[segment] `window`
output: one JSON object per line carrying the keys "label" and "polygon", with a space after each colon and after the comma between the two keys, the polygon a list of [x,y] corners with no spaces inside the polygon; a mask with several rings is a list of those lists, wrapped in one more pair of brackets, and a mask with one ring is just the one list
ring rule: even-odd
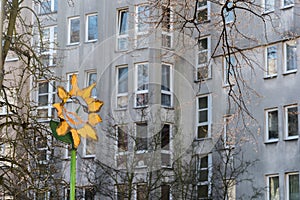
{"label": "window", "polygon": [[164,124],[160,133],[161,155],[161,162],[162,166],[166,167],[170,167],[171,165],[171,154],[172,150],[171,139],[171,128],[170,124]]}
{"label": "window", "polygon": [[128,9],[123,9],[118,11],[118,22],[117,39],[117,49],[121,51],[123,50],[127,50],[128,48],[128,22],[129,14]]}
{"label": "window", "polygon": [[148,5],[138,5],[136,9],[136,30],[138,34],[146,34],[144,33],[148,32],[149,26],[149,22],[148,22],[150,15],[150,9]]}
{"label": "window", "polygon": [[171,26],[171,8],[169,7],[163,7],[162,9],[162,13],[163,15],[161,23],[162,29],[162,47],[171,48],[172,46],[172,33],[170,32],[172,27]]}
{"label": "window", "polygon": [[235,131],[237,131],[232,129],[232,124],[231,126],[233,119],[234,115],[228,115],[224,117],[224,144],[225,148],[229,149],[234,148],[235,144]]}
{"label": "window", "polygon": [[36,138],[36,145],[38,152],[38,159],[39,163],[43,164],[47,164],[48,159],[49,161],[48,144],[49,146],[48,142],[48,138],[46,136],[42,137],[44,136],[39,136],[37,137]]}
{"label": "window", "polygon": [[145,183],[138,183],[137,186],[137,191],[136,200],[143,200],[148,199],[147,196],[148,191],[147,184]]}
{"label": "window", "polygon": [[94,200],[95,196],[95,190],[91,187],[86,187],[78,189],[76,191],[76,199],[80,199],[81,200],[81,199],[88,200]]}
{"label": "window", "polygon": [[266,77],[270,77],[278,75],[277,74],[277,47],[275,46],[270,46],[266,48],[266,57],[265,61],[266,67]]}
{"label": "window", "polygon": [[286,195],[288,200],[298,200],[300,198],[299,191],[299,173],[289,173],[287,174],[286,175],[286,190]]}
{"label": "window", "polygon": [[278,110],[276,109],[270,109],[265,111],[265,125],[266,137],[267,141],[277,141],[279,136],[278,121]]}
{"label": "window", "polygon": [[231,55],[229,60],[229,56],[226,56],[224,60],[224,84],[225,86],[232,85],[233,85],[235,81],[234,72],[235,69],[233,68],[236,68],[236,60],[234,56],[235,55]]}
{"label": "window", "polygon": [[282,0],[283,6],[283,7],[287,7],[295,5],[294,4],[294,0]]}
{"label": "window", "polygon": [[227,7],[224,8],[223,15],[225,19],[225,23],[227,24],[233,22],[235,19],[234,9],[233,7],[234,5],[232,1],[227,1],[229,2],[225,1],[227,2],[225,6]]}
{"label": "window", "polygon": [[40,14],[48,14],[52,12],[57,12],[57,2],[58,4],[57,0],[42,0],[40,3]]}
{"label": "window", "polygon": [[209,65],[210,53],[210,37],[206,37],[198,40],[198,44],[197,63],[197,80],[203,80],[209,78],[210,78],[210,69]]}
{"label": "window", "polygon": [[284,44],[285,63],[285,72],[292,72],[297,71],[297,50],[296,41],[289,41],[285,43]]}
{"label": "window", "polygon": [[147,34],[149,30],[149,27],[150,9],[148,5],[140,5],[136,7],[136,48],[144,48],[148,47],[148,37],[144,35]]}
{"label": "window", "polygon": [[264,11],[265,13],[274,11],[275,7],[275,0],[263,0],[263,5]]}
{"label": "window", "polygon": [[41,61],[44,67],[53,66],[57,65],[56,64],[56,55],[57,37],[57,27],[55,26],[50,26],[52,27],[47,27],[43,28],[42,36],[42,40],[41,57]]}
{"label": "window", "polygon": [[[97,73],[92,71],[88,72],[87,73],[87,77],[86,81],[87,79],[87,83],[86,87],[87,86],[93,85],[92,84],[97,82]],[[98,88],[94,87],[91,92],[91,96],[95,98],[97,97],[97,89]]]}
{"label": "window", "polygon": [[73,18],[69,18],[69,26],[68,31],[69,35],[68,33],[69,39],[68,37],[69,44],[78,44],[80,41],[80,19],[79,17],[75,17]]}
{"label": "window", "polygon": [[[86,25],[87,23],[86,32],[86,41],[90,42],[92,41],[96,41],[98,38],[98,18],[97,14],[89,14],[91,15],[87,15],[86,20],[87,20]],[[78,41],[79,43],[79,40]]]}
{"label": "window", "polygon": [[124,109],[122,108],[127,108],[128,104],[128,67],[126,66],[121,66],[117,67],[117,90],[116,88],[117,94],[117,108]]}
{"label": "window", "polygon": [[205,22],[209,20],[210,20],[210,2],[206,0],[198,0],[197,7],[197,20],[200,24],[200,22]]}
{"label": "window", "polygon": [[297,105],[290,105],[292,106],[287,106],[283,109],[285,109],[285,130],[287,139],[291,139],[298,138],[298,109]]}
{"label": "window", "polygon": [[136,83],[135,102],[135,106],[138,107],[142,107],[147,105],[148,103],[148,90],[149,78],[149,74],[148,63],[140,63],[142,64],[137,64],[135,65],[136,71]]}
{"label": "window", "polygon": [[161,73],[161,105],[164,106],[168,107],[172,107],[173,100],[172,95],[172,66],[168,64],[162,64]]}
{"label": "window", "polygon": [[43,81],[38,83],[38,90],[37,97],[38,103],[37,114],[39,119],[42,120],[47,120],[52,116],[54,116],[53,112],[54,110],[52,106],[52,103],[55,102],[55,89],[54,91],[55,86],[55,82],[51,81]]}
{"label": "window", "polygon": [[128,195],[128,185],[124,184],[119,184],[115,187],[117,191],[116,193],[117,193],[116,197],[117,195],[117,200],[129,200]]}
{"label": "window", "polygon": [[211,96],[208,95],[204,96],[198,97],[197,102],[197,139],[201,139],[205,138],[210,137],[210,132],[211,122],[210,117],[211,119],[211,108],[210,97]]}
{"label": "window", "polygon": [[209,155],[200,156],[200,154],[197,159],[197,163],[196,166],[197,166],[196,170],[197,176],[197,191],[198,199],[206,199],[210,198],[211,194],[211,184],[210,184],[212,173],[212,167],[211,169],[212,163],[212,158],[211,154],[207,154]]}
{"label": "window", "polygon": [[118,152],[124,152],[128,151],[128,138],[127,127],[125,126],[118,126],[117,129],[117,142]]}
{"label": "window", "polygon": [[136,123],[136,150],[141,152],[149,150],[148,149],[148,144],[147,123]]}
{"label": "window", "polygon": [[50,192],[38,192],[40,193],[35,193],[35,200],[50,200]]}
{"label": "window", "polygon": [[161,187],[161,198],[159,199],[164,200],[170,200],[171,198],[171,189],[170,185],[166,184],[162,184]]}
{"label": "window", "polygon": [[280,199],[280,195],[279,180],[279,176],[277,175],[270,175],[268,176],[267,177],[267,200],[275,200]]}

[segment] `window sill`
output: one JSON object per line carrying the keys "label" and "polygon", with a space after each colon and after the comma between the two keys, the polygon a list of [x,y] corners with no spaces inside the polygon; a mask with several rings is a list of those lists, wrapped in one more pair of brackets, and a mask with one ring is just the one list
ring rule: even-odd
{"label": "window sill", "polygon": [[294,7],[294,4],[292,4],[290,5],[284,6],[279,9],[284,10]]}
{"label": "window sill", "polygon": [[266,15],[272,13],[276,12],[274,11],[276,10],[270,10],[266,11],[266,10],[262,12],[262,15]]}
{"label": "window sill", "polygon": [[175,110],[173,106],[167,106],[161,105],[162,108],[169,110]]}
{"label": "window sill", "polygon": [[55,14],[57,14],[57,11],[49,11],[51,12],[44,13],[40,13],[37,15],[41,16],[45,16]]}
{"label": "window sill", "polygon": [[127,107],[125,108],[116,108],[115,111],[125,111],[129,108]]}
{"label": "window sill", "polygon": [[86,159],[94,159],[95,157],[95,155],[84,155],[83,158]]}
{"label": "window sill", "polygon": [[279,139],[272,139],[265,141],[265,144],[271,144],[278,143]]}
{"label": "window sill", "polygon": [[282,74],[285,76],[285,75],[294,74],[297,72],[297,69],[294,70],[286,71]]}
{"label": "window sill", "polygon": [[277,78],[277,74],[272,74],[274,75],[266,75],[265,74],[264,79],[272,79]]}
{"label": "window sill", "polygon": [[199,25],[206,24],[211,22],[211,21],[210,17],[209,19],[201,21],[198,21],[197,19],[197,25]]}
{"label": "window sill", "polygon": [[211,80],[212,78],[213,77],[208,77],[206,78],[200,79],[196,79],[195,78],[194,83],[199,83],[204,82],[208,80]]}
{"label": "window sill", "polygon": [[116,48],[115,53],[123,53],[128,51],[128,47],[127,49],[120,49]]}
{"label": "window sill", "polygon": [[212,139],[211,135],[210,137],[202,138],[195,138],[194,141],[199,142],[200,141],[211,140]]}
{"label": "window sill", "polygon": [[89,40],[85,41],[86,44],[95,43],[99,42],[98,41],[98,39],[94,39],[96,40]]}
{"label": "window sill", "polygon": [[288,137],[283,140],[288,141],[298,140],[299,136],[290,136],[292,137]]}
{"label": "window sill", "polygon": [[144,109],[148,108],[148,105],[144,105],[146,106],[138,106],[132,107],[135,109]]}
{"label": "window sill", "polygon": [[76,42],[78,43],[69,43],[68,42],[67,47],[71,46],[75,46],[80,44],[80,42]]}

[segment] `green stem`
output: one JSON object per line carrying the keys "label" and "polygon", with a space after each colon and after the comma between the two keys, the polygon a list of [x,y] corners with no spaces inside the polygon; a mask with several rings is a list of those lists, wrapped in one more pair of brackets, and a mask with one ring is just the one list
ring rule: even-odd
{"label": "green stem", "polygon": [[75,194],[76,178],[76,149],[72,148],[71,153],[71,159],[70,176],[70,200],[75,200]]}

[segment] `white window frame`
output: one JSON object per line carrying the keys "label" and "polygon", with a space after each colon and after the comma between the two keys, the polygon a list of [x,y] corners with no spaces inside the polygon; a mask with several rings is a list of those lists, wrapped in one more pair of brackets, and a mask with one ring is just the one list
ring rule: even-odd
{"label": "white window frame", "polygon": [[[39,104],[39,96],[43,96],[47,95],[48,97],[48,101],[47,105],[41,106],[38,105],[37,109],[37,113],[40,110],[46,110],[47,108],[47,118],[45,119],[39,119],[37,120],[41,122],[45,121],[49,121],[51,118],[52,114],[52,110],[54,109],[52,105],[54,103],[53,96],[57,95],[56,94],[54,86],[54,81],[41,80],[36,84],[38,84],[36,97],[37,101],[37,104]],[[38,90],[39,90],[39,84],[41,83],[48,83],[48,93],[44,93],[40,94]]]}
{"label": "white window frame", "polygon": [[[292,40],[290,41],[284,42],[284,72],[285,74],[290,73],[296,72],[297,70],[297,44],[296,40]],[[288,67],[287,64],[288,60],[287,55],[287,45],[291,45],[290,46],[294,45],[296,46],[296,50],[295,55],[294,54],[296,60],[294,61],[296,62],[295,65],[295,69],[292,69],[288,70],[287,67]]]}
{"label": "white window frame", "polygon": [[[44,196],[43,194],[44,197],[44,200],[50,200],[50,191],[43,192]],[[35,192],[34,195],[34,200],[37,200],[37,192]]]}
{"label": "white window frame", "polygon": [[[149,77],[150,79],[149,72],[150,72],[149,67],[149,63],[147,62],[143,62],[145,63],[136,63],[135,66],[135,92],[134,107],[138,108],[147,107],[149,102]],[[142,90],[138,90],[138,70],[139,66],[144,66],[142,65],[146,65],[148,69],[147,70],[148,82],[146,83],[147,85],[147,89]],[[143,95],[147,96],[147,104],[143,105],[137,105],[137,96],[139,95]]]}
{"label": "white window frame", "polygon": [[[211,12],[210,14],[211,10],[210,12],[211,8],[210,1],[207,1],[207,4],[203,6],[199,6],[198,4],[200,3],[198,1],[197,8],[197,22],[200,23],[204,23],[210,21],[211,16],[210,18]],[[207,10],[207,19],[205,20],[199,21],[198,18],[198,13],[204,11]]]}
{"label": "white window frame", "polygon": [[[42,0],[42,2],[48,2],[50,1],[50,8],[49,10],[44,10],[43,8],[41,4],[39,4],[39,14],[44,15],[49,14],[55,12],[57,12],[58,0],[46,0]],[[56,4],[56,9],[55,6],[55,2]],[[43,9],[44,11],[43,13]]]}
{"label": "white window frame", "polygon": [[[275,0],[262,0],[262,6],[264,15],[265,14],[272,12],[276,11],[275,10]],[[272,4],[267,4],[267,1],[271,1],[274,3]],[[270,6],[270,8],[267,7]]]}
{"label": "white window frame", "polygon": [[[128,46],[129,42],[128,43],[129,33],[129,18],[130,14],[129,13],[129,9],[127,8],[124,8],[117,10],[117,30],[116,28],[117,36],[117,50],[120,51],[124,51],[128,50]],[[122,13],[126,13],[127,11],[127,29],[124,34],[120,34],[121,24],[122,20],[121,15],[122,17]],[[120,41],[126,42],[124,48],[121,48]]]}
{"label": "white window frame", "polygon": [[286,0],[281,0],[282,9],[287,8],[293,7],[295,4],[295,0],[292,0],[293,2],[289,4],[285,5],[284,1]]}
{"label": "white window frame", "polygon": [[[46,156],[45,160],[38,160],[39,164],[47,165],[50,160],[51,151],[50,151],[48,147],[52,146],[51,145],[51,137],[52,136],[48,135],[43,139],[47,139],[46,144],[45,142],[46,146],[44,147],[38,148],[38,147],[37,145],[37,150],[40,151],[44,151],[46,152]],[[42,138],[39,136],[38,135],[35,139],[37,143],[38,142],[38,138]]]}
{"label": "white window frame", "polygon": [[[149,135],[148,129],[148,125],[149,125],[147,121],[143,121],[141,122],[136,122],[134,123],[135,133],[135,144],[136,154],[143,154],[148,152],[150,145],[149,147],[149,142],[148,133]],[[146,132],[147,136],[147,145],[146,149],[140,150],[137,149],[138,139],[137,126],[140,124],[145,124],[146,126],[147,134]],[[144,164],[143,166],[145,166]]]}
{"label": "white window frame", "polygon": [[[229,59],[229,56],[225,56],[224,58],[223,65],[223,83],[225,87],[230,85],[229,84],[229,83],[227,79],[227,76],[229,76],[229,78],[231,85],[234,85],[235,83],[234,74],[231,74],[227,73],[228,69],[228,64],[227,60]],[[234,73],[232,67],[236,67],[237,65],[237,63],[235,55],[231,54],[230,57],[231,61],[231,65],[230,72],[233,73]]]}
{"label": "white window frame", "polygon": [[[289,194],[289,177],[292,175],[298,175],[298,180],[299,178],[299,172],[289,172],[291,173],[286,173],[285,176],[286,184],[285,182],[286,186],[285,189],[286,187],[285,195],[286,193],[286,199],[289,200],[290,199]],[[298,186],[299,188],[299,185]],[[300,194],[299,195],[300,197]]]}
{"label": "white window frame", "polygon": [[[195,136],[197,140],[201,140],[212,137],[211,136],[211,129],[212,119],[211,121],[212,114],[211,116],[212,110],[212,104],[211,95],[209,94],[205,94],[207,95],[202,95],[197,97],[196,106],[196,121],[197,119],[196,126],[196,134]],[[207,136],[203,138],[199,138],[198,135],[198,127],[202,127],[200,126],[208,126]],[[202,111],[207,111],[207,120],[208,121],[199,123],[200,116],[199,113],[200,112]],[[202,98],[207,98],[207,108],[204,108],[200,109],[199,106],[199,99]]]}
{"label": "white window frame", "polygon": [[[196,64],[197,67],[196,72],[196,79],[197,81],[209,79],[211,78],[211,66],[210,62],[211,56],[211,38],[210,36],[206,36],[198,39],[198,41],[205,39],[207,39],[207,49],[199,50],[199,46],[197,46]],[[200,53],[204,53],[206,52],[207,54],[207,62],[205,63],[199,64],[199,55]],[[204,68],[207,67],[207,77],[203,78],[202,79],[199,75],[199,70],[200,72],[201,68]]]}
{"label": "white window frame", "polygon": [[[267,200],[271,200],[270,197],[270,179],[275,177],[279,177],[278,178],[279,183],[280,183],[280,179],[280,178],[279,174],[273,174],[271,175],[267,175],[266,178],[266,189],[267,187],[266,194],[266,198]],[[279,196],[277,197],[280,197],[280,185],[281,184],[279,184],[279,188],[278,193]]]}
{"label": "white window frame", "polygon": [[[161,38],[162,42],[161,43],[162,47],[167,48],[172,48],[173,42],[173,31],[172,33],[173,27],[173,16],[172,7],[168,6],[167,8],[163,7],[163,11],[162,10],[163,14],[168,11],[165,11],[164,9],[168,9],[170,10],[169,23],[169,28],[165,28],[162,26],[162,34]],[[164,22],[162,22],[162,24],[163,26]],[[164,18],[163,19],[164,21]]]}
{"label": "white window frame", "polygon": [[[96,78],[97,76],[97,71],[95,70],[90,70],[85,72],[86,76],[85,81],[86,79],[85,87],[91,86],[90,85],[89,83],[90,79],[90,75],[92,74],[96,74]],[[97,95],[97,91],[96,85],[91,92],[91,97],[96,98],[97,98],[98,94]],[[93,95],[93,91],[96,91],[95,94],[96,92],[96,95]],[[97,83],[97,80],[96,81]]]}
{"label": "white window frame", "polygon": [[[265,112],[265,134],[266,142],[277,142],[279,139],[279,113],[278,108],[273,108],[271,109],[266,109]],[[276,134],[278,134],[277,138],[274,138],[270,139],[269,136],[269,119],[268,114],[271,112],[275,112],[273,111],[277,111],[277,115],[278,119],[277,118],[278,122],[277,120],[278,127],[277,128],[278,133]]]}
{"label": "white window frame", "polygon": [[46,50],[41,52],[41,56],[49,56],[48,62],[47,66],[43,66],[46,67],[50,66],[48,67],[54,66],[56,65],[55,61],[57,54],[56,55],[57,51],[56,49],[57,41],[57,26],[47,26],[49,27],[44,27],[43,30],[49,29],[49,41],[46,40],[48,39],[42,38],[42,40],[43,44],[48,43],[49,43],[49,45],[48,49],[44,49]]}
{"label": "white window frame", "polygon": [[[86,27],[85,31],[86,39],[85,38],[86,42],[94,42],[98,40],[98,34],[99,36],[98,27],[98,14],[96,13],[90,13],[92,14],[87,14],[86,17]],[[95,39],[89,39],[89,17],[93,17],[96,16],[97,18],[97,24],[95,28],[97,30],[97,34]]]}
{"label": "white window frame", "polygon": [[[223,13],[222,13],[225,19],[225,24],[229,24],[235,21],[235,16],[233,10],[232,10],[228,12],[227,12],[225,8]],[[233,16],[232,19],[229,20],[228,17],[229,16],[231,15],[230,12],[232,12],[232,16]],[[233,5],[233,0],[229,0],[231,1],[228,3],[232,3],[232,7]]]}
{"label": "white window frame", "polygon": [[[127,109],[128,107],[129,102],[128,101],[128,92],[129,88],[127,87],[127,92],[120,93],[118,90],[119,82],[120,81],[119,78],[119,69],[123,68],[127,68],[127,86],[129,86],[128,84],[129,80],[129,73],[128,69],[129,71],[128,65],[123,65],[119,66],[116,66],[116,108],[119,109]],[[123,107],[119,107],[118,104],[118,99],[121,98],[125,98],[123,97],[127,97],[127,105]]]}
{"label": "white window frame", "polygon": [[293,105],[284,106],[285,124],[285,136],[287,140],[290,139],[298,139],[299,135],[299,117],[297,113],[297,123],[298,121],[297,132],[298,134],[294,136],[289,136],[288,129],[288,109],[291,108],[295,108],[295,107],[297,108],[297,112],[299,112],[298,106],[297,104],[293,104]]}
{"label": "white window frame", "polygon": [[223,138],[224,142],[224,145],[225,149],[233,149],[235,146],[235,133],[232,132],[234,131],[230,131],[230,134],[228,133],[231,129],[229,124],[233,121],[234,115],[225,115],[224,118],[224,137],[223,135],[224,139]]}
{"label": "white window frame", "polygon": [[[162,63],[162,67],[164,65],[169,67],[170,71],[170,89],[169,87],[170,91],[166,90],[163,90],[161,87],[161,97],[164,93],[164,95],[169,95],[170,97],[170,103],[169,107],[168,105],[163,105],[161,100],[161,106],[164,107],[170,108],[173,107],[173,80],[174,74],[173,65],[171,64],[166,63]],[[161,75],[161,79],[163,78]],[[162,74],[162,69],[161,72]]]}
{"label": "white window frame", "polygon": [[[148,7],[146,11],[147,12],[149,12],[148,14],[150,17],[150,13],[149,6],[148,4],[140,4],[135,6],[135,34],[135,48],[144,48],[148,47],[148,42],[149,38],[145,36],[149,33],[150,25],[151,24],[146,24],[145,27],[146,27],[145,30],[139,31],[139,22],[140,24],[139,14],[138,9],[139,11],[139,7]],[[150,18],[148,17],[147,17],[145,18]],[[142,14],[144,14],[143,12]]]}
{"label": "white window frame", "polygon": [[[80,21],[80,17],[79,16],[76,16],[68,18],[68,45],[75,45],[80,43],[80,27],[81,25]],[[73,42],[71,42],[71,27],[72,29],[71,25],[71,21],[74,20],[79,20],[79,37],[78,39],[79,41]]]}
{"label": "white window frame", "polygon": [[[209,186],[208,187],[208,197],[203,199],[209,199],[211,197],[212,191],[211,183],[212,179],[212,154],[210,153],[206,155],[198,155],[197,157],[196,164],[196,168],[197,186],[197,197],[198,199],[202,199],[203,198],[198,197],[198,186],[205,185]],[[201,170],[207,170],[208,172],[208,180],[206,181],[200,182],[200,180],[198,181],[199,174]],[[208,167],[206,168],[201,168],[201,158],[207,156],[208,158]]]}
{"label": "white window frame", "polygon": [[[169,149],[161,149],[161,154],[168,154],[170,157],[170,165],[163,165],[163,162],[161,162],[161,166],[163,167],[170,168],[172,167],[173,156],[172,151],[173,153],[173,143],[172,139],[173,133],[173,128],[172,124],[167,123],[163,123],[165,124],[162,124],[162,129],[164,125],[168,125],[169,127]],[[160,133],[160,139],[162,142],[162,130]]]}
{"label": "white window frame", "polygon": [[[265,49],[265,77],[268,78],[276,77],[278,72],[278,50],[277,45],[270,45],[272,46],[267,46]],[[269,49],[273,47],[275,47],[276,51],[276,59],[274,59],[275,71],[277,72],[271,73],[269,62],[268,56],[269,54]]]}

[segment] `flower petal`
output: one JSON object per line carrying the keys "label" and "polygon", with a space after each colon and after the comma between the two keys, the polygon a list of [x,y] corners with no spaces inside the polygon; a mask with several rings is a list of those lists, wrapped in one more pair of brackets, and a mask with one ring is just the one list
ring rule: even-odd
{"label": "flower petal", "polygon": [[62,102],[66,102],[69,97],[69,95],[65,90],[63,87],[59,86],[57,87],[58,91],[57,93],[60,99],[64,101]]}
{"label": "flower petal", "polygon": [[89,112],[99,112],[103,104],[103,102],[99,100],[95,99],[90,103],[88,105]]}
{"label": "flower petal", "polygon": [[59,103],[55,103],[54,105],[53,103],[53,107],[56,108],[58,117],[62,119],[64,119],[62,111],[63,107],[63,104]]}
{"label": "flower petal", "polygon": [[66,134],[69,130],[70,126],[68,124],[64,119],[63,122],[62,120],[56,130],[57,134],[57,135],[61,136]]}
{"label": "flower petal", "polygon": [[103,121],[102,120],[100,116],[98,114],[94,113],[90,113],[88,116],[88,120],[89,124],[93,125],[91,126],[95,126],[99,123]]}
{"label": "flower petal", "polygon": [[89,86],[83,89],[79,92],[78,91],[78,96],[80,96],[84,99],[88,99],[91,95],[92,88],[93,89],[96,85],[96,83],[94,83]]}
{"label": "flower petal", "polygon": [[78,86],[77,79],[77,75],[75,74],[73,74],[71,78],[71,85],[72,87],[69,93],[70,93],[71,96],[76,96],[78,92],[79,91],[80,91],[79,87]]}
{"label": "flower petal", "polygon": [[74,144],[74,148],[77,149],[80,143],[80,138],[77,131],[74,129],[69,130],[71,131],[72,136]]}
{"label": "flower petal", "polygon": [[99,140],[98,139],[95,129],[90,126],[91,125],[85,124],[84,127],[78,130],[77,130],[79,134],[83,137],[88,137],[95,140]]}

